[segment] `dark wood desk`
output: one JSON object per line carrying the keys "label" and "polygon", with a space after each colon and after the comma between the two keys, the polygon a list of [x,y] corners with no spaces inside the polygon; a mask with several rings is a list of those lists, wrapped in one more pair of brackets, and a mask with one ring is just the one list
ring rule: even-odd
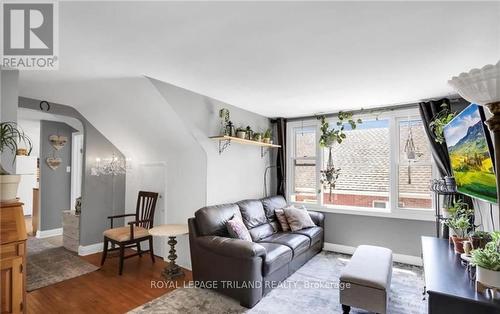
{"label": "dark wood desk", "polygon": [[428,314],[446,314],[450,313],[457,314],[463,313],[472,314],[500,314],[500,299],[492,299],[487,296],[475,291],[475,282],[470,280],[466,268],[462,266],[460,256],[454,253],[453,247],[449,243],[447,239],[443,239],[432,237],[422,237],[422,253],[424,268],[426,290],[428,297]]}

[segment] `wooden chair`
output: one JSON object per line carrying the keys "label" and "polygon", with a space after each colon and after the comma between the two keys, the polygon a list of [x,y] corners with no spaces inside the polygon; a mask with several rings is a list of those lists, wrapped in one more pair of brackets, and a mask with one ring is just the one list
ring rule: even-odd
{"label": "wooden chair", "polygon": [[[111,228],[103,232],[104,238],[104,247],[101,262],[101,266],[104,264],[108,251],[119,250],[119,275],[122,275],[124,259],[138,255],[142,258],[142,254],[148,251],[141,251],[141,241],[149,241],[149,252],[153,263],[155,262],[153,250],[153,239],[147,230],[153,227],[154,214],[158,195],[158,193],[141,191],[138,194],[136,210],[136,214],[129,214],[110,216],[108,218],[111,222]],[[128,222],[129,226],[113,228],[113,219],[126,217],[135,215],[135,221]],[[124,254],[125,248],[136,247],[137,252],[133,254],[125,256]],[[108,248],[110,241],[112,244],[112,249]]]}

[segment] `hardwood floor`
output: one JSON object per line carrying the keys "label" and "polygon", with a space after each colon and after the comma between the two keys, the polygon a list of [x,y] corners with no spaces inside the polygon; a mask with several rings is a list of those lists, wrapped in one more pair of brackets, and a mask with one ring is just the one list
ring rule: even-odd
{"label": "hardwood floor", "polygon": [[[105,264],[101,269],[91,273],[27,293],[27,313],[124,313],[134,308],[175,289],[169,281],[168,287],[160,288],[152,287],[151,281],[164,281],[161,272],[167,264],[160,258],[156,257],[156,263],[152,265],[150,257],[146,254],[141,258],[137,256],[126,260],[124,264],[124,272],[122,276],[118,276],[118,258],[108,256]],[[101,252],[93,255],[80,257],[95,265],[100,265]],[[176,281],[177,286],[182,287],[184,281],[192,280],[192,273],[185,269],[186,276]]]}

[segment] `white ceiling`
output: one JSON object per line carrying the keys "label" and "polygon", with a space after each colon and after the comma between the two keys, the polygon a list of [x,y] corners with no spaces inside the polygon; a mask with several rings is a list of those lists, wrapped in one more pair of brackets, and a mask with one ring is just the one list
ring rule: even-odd
{"label": "white ceiling", "polygon": [[471,68],[497,62],[500,57],[500,2],[314,2],[184,2],[105,2],[60,2],[60,71],[27,71],[21,73],[21,95],[33,96],[30,91],[40,89],[40,85],[57,91],[57,82],[128,77],[147,75],[269,117],[283,116],[287,117],[412,102],[422,99],[455,94],[447,84],[449,78]]}

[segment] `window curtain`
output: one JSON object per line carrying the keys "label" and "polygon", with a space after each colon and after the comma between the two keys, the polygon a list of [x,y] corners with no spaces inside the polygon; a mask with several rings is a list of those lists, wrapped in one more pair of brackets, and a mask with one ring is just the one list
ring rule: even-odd
{"label": "window curtain", "polygon": [[286,197],[286,123],[286,119],[282,118],[278,118],[276,121],[277,125],[277,144],[282,146],[278,150],[276,163],[277,169],[277,195],[281,195]]}
{"label": "window curtain", "polygon": [[446,98],[434,101],[424,102],[419,103],[419,109],[422,121],[425,126],[425,131],[430,143],[433,156],[441,176],[441,177],[448,176],[452,176],[451,167],[448,155],[447,147],[445,143],[441,144],[435,141],[429,126],[435,116],[443,109],[442,105],[446,104],[447,108],[450,109],[450,100]]}

